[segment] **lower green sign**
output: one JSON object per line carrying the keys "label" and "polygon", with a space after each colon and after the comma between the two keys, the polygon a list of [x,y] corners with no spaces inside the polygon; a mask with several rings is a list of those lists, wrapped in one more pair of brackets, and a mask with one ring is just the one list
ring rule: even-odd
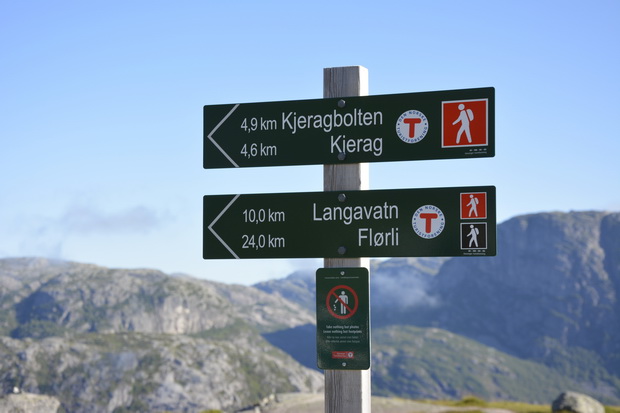
{"label": "lower green sign", "polygon": [[322,268],[317,270],[316,277],[317,343],[318,368],[322,369],[339,370],[364,370],[370,368],[370,333],[369,310],[369,271],[365,268]]}
{"label": "lower green sign", "polygon": [[207,259],[244,258],[316,258],[460,256],[495,256],[496,249],[495,187],[491,186],[472,187],[324,192],[204,196],[203,258]]}

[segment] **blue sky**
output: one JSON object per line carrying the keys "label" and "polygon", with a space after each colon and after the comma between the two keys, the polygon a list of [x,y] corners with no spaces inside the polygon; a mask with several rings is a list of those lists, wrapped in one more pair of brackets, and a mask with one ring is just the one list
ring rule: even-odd
{"label": "blue sky", "polygon": [[497,214],[500,222],[517,215],[545,211],[620,210],[620,124],[620,52],[620,2],[616,1],[318,1],[301,3],[280,1],[20,1],[0,1],[0,143],[0,257],[41,256],[126,268],[147,267],[221,281],[247,284],[283,276],[296,269],[321,267],[321,260],[202,260],[202,195],[213,194],[322,191],[322,166],[311,166],[202,170],[202,111],[203,105],[322,98],[323,67],[362,65],[368,69],[370,94],[388,94],[491,86],[496,88],[496,157],[484,159],[383,163],[370,165],[371,189],[383,189],[489,185],[497,186]]}

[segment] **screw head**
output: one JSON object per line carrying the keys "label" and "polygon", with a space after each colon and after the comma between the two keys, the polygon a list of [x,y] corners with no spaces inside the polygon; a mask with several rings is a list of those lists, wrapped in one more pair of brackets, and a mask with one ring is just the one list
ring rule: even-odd
{"label": "screw head", "polygon": [[344,108],[346,104],[345,100],[341,99],[338,102],[338,107],[343,108]]}
{"label": "screw head", "polygon": [[344,255],[345,254],[347,250],[346,247],[342,246],[338,248],[338,252],[340,255]]}

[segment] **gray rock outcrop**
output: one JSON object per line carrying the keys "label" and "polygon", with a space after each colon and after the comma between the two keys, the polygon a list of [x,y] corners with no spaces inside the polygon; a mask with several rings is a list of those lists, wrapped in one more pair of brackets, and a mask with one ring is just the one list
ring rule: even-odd
{"label": "gray rock outcrop", "polygon": [[599,402],[593,398],[584,394],[569,391],[561,393],[552,403],[552,412],[555,413],[565,412],[580,413],[605,413],[604,406]]}

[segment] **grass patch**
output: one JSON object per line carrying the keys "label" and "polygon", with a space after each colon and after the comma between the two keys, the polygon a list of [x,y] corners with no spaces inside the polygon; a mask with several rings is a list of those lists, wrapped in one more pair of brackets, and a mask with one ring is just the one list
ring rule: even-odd
{"label": "grass patch", "polygon": [[475,396],[465,396],[459,401],[455,402],[454,406],[481,406],[479,407],[487,406],[487,402],[484,400]]}
{"label": "grass patch", "polygon": [[450,413],[484,413],[482,410],[470,409],[466,410],[451,410]]}
{"label": "grass patch", "polygon": [[542,405],[526,403],[521,402],[503,401],[497,402],[489,402],[486,406],[494,408],[499,408],[513,411],[517,413],[551,413],[551,405]]}
{"label": "grass patch", "polygon": [[[551,413],[551,405],[542,405],[519,402],[507,401],[488,402],[480,398],[473,396],[466,396],[459,400],[423,400],[423,402],[431,404],[456,407],[470,407],[493,408],[497,408],[509,410],[518,413]],[[605,413],[620,413],[620,411],[610,410]],[[467,410],[468,413],[473,413],[477,411]]]}

